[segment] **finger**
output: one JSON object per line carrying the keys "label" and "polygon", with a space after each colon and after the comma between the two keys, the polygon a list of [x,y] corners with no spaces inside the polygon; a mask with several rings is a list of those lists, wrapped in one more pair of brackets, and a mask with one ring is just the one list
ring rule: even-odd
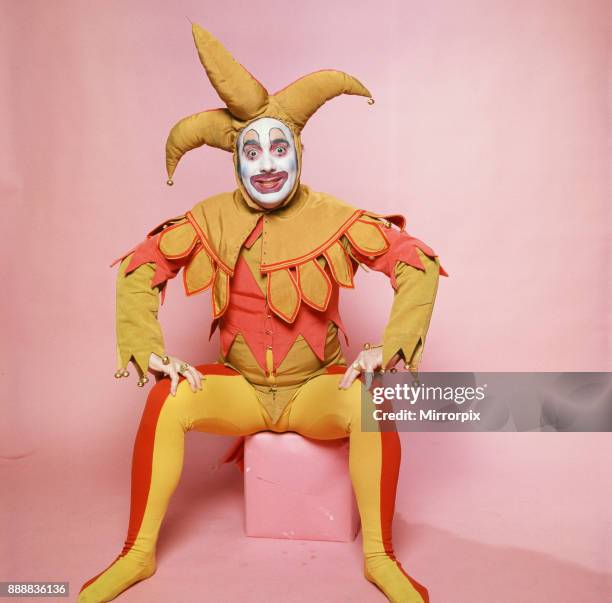
{"label": "finger", "polygon": [[206,376],[198,370],[194,368],[194,369],[201,380],[205,380],[206,378]]}
{"label": "finger", "polygon": [[343,376],[339,385],[340,388],[346,388],[350,382],[352,374],[356,371],[355,370],[352,366],[353,365],[349,365]]}
{"label": "finger", "polygon": [[185,369],[182,374],[189,384],[191,389],[194,393],[197,391],[198,387],[196,383],[196,379],[193,374],[188,370],[190,369]]}
{"label": "finger", "polygon": [[202,389],[201,379],[204,377],[201,374],[195,367],[189,366],[188,370],[189,374],[193,377],[195,385],[198,390]]}
{"label": "finger", "polygon": [[359,375],[361,371],[354,369],[352,365],[347,372],[346,377],[343,379],[342,388],[347,390]]}
{"label": "finger", "polygon": [[179,381],[179,376],[176,370],[173,368],[170,374],[171,378],[171,394],[175,397],[176,393]]}
{"label": "finger", "polygon": [[373,376],[373,371],[366,371],[364,374],[365,379],[364,382],[365,388],[369,390],[372,384]]}
{"label": "finger", "polygon": [[348,378],[348,376],[350,372],[350,366],[349,366],[344,373],[339,381],[338,386],[338,388],[343,388],[345,382]]}
{"label": "finger", "polygon": [[[364,356],[364,352],[361,352],[351,366],[349,374],[347,379],[345,383],[345,388],[348,388],[366,368]],[[358,369],[354,368],[354,364],[356,364],[360,367]]]}

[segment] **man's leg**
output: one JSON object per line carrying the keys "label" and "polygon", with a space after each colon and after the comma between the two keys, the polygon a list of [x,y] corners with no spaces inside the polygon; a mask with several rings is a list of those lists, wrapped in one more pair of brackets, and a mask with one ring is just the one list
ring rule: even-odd
{"label": "man's leg", "polygon": [[170,393],[170,380],[165,379],[157,383],[149,393],[135,441],[132,464],[131,507],[128,534],[122,551],[108,568],[85,583],[81,589],[77,603],[101,603],[109,601],[133,584],[152,575],[156,570],[155,551],[160,527],[171,497],[179,481],[183,465],[185,432],[194,430],[225,435],[247,435],[266,428],[265,419],[253,389],[241,375],[219,364],[196,367],[206,376],[201,391],[192,392],[187,381],[182,379],[175,398]]}
{"label": "man's leg", "polygon": [[[357,379],[347,391],[337,388],[341,375],[329,374],[313,378],[302,387],[291,405],[289,416],[289,429],[314,439],[333,439],[350,436],[349,468],[361,518],[366,577],[380,588],[392,603],[425,603],[429,601],[427,589],[407,574],[395,557],[392,542],[392,523],[401,455],[400,441],[397,432],[366,432],[361,430],[361,384]],[[373,407],[373,402],[369,399],[368,404]]]}

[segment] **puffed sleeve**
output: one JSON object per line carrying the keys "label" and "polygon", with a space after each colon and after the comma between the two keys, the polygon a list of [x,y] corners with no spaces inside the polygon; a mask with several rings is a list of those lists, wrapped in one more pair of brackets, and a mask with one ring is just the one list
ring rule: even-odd
{"label": "puffed sleeve", "polygon": [[[406,231],[393,229],[388,221],[363,217],[365,221],[358,230],[348,237],[350,254],[356,261],[385,274],[389,277],[394,290],[394,297],[390,316],[383,333],[383,367],[398,352],[407,364],[416,365],[420,362],[423,351],[436,297],[440,275],[448,276],[435,252],[422,241],[410,235]],[[366,228],[365,224],[369,225],[371,232]]]}

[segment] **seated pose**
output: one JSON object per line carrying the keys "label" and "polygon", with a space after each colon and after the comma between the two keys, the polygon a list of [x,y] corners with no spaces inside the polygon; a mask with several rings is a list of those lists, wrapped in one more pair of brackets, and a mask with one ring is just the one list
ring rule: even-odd
{"label": "seated pose", "polygon": [[[365,576],[393,603],[424,603],[429,600],[427,589],[408,574],[393,553],[392,524],[401,452],[397,431],[362,431],[361,375],[392,368],[401,360],[412,371],[417,371],[431,317],[440,274],[446,275],[433,249],[405,232],[402,215],[383,216],[353,207],[325,193],[317,192],[300,182],[302,151],[300,132],[313,113],[328,100],[344,93],[372,98],[366,87],[345,72],[327,70],[311,73],[271,96],[211,34],[194,24],[193,33],[200,60],[226,107],[199,113],[179,121],[170,132],[166,148],[169,185],[180,158],[188,151],[205,144],[232,152],[238,189],[210,197],[151,231],[144,241],[118,260],[117,301],[118,377],[128,377],[127,365],[132,362],[139,375],[138,386],[145,386],[149,370],[157,379],[148,396],[134,446],[129,528],[123,548],[111,564],[81,587],[79,603],[99,603],[112,600],[131,585],[152,575],[156,569],[156,545],[161,524],[182,471],[185,433],[191,430],[239,437],[265,430],[297,433],[320,440],[350,437],[349,468],[361,518]],[[181,271],[187,296],[211,288],[213,322],[210,330],[220,329],[220,355],[215,363],[194,366],[166,352],[157,315],[167,282]],[[347,365],[340,348],[339,331],[345,334],[338,310],[339,287],[353,288],[353,275],[360,264],[388,275],[395,291],[391,314],[380,345],[366,345],[353,363]]]}

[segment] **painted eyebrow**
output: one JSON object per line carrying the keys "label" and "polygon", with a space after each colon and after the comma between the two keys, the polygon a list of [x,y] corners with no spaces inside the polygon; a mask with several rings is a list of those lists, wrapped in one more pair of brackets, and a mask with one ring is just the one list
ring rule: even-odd
{"label": "painted eyebrow", "polygon": [[244,148],[249,145],[254,145],[260,147],[260,145],[259,140],[252,138],[254,139],[249,139],[244,141],[243,144],[243,148]]}
{"label": "painted eyebrow", "polygon": [[288,140],[285,138],[277,138],[275,139],[270,141],[271,144],[280,143],[285,143],[289,144]]}
{"label": "painted eyebrow", "polygon": [[249,144],[260,145],[259,140],[259,136],[257,132],[253,129],[249,129],[249,130],[245,135],[245,139],[247,140],[243,140],[243,148],[247,146]]}

